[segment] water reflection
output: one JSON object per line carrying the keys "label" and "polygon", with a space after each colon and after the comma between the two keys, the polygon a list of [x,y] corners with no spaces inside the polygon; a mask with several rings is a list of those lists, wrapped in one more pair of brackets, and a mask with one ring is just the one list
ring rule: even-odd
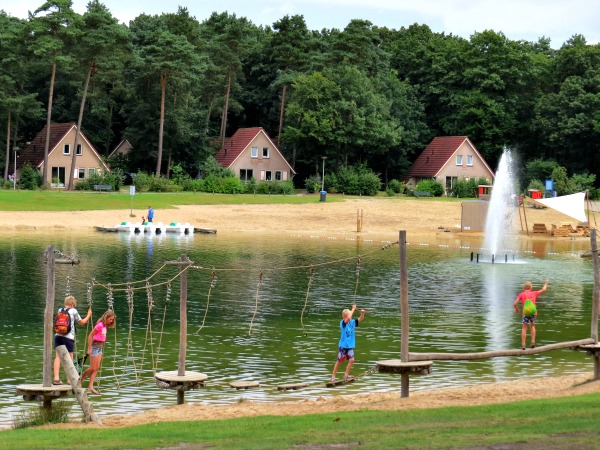
{"label": "water reflection", "polygon": [[[381,243],[268,236],[170,235],[81,234],[58,233],[51,235],[4,235],[0,240],[0,258],[11,262],[0,274],[3,289],[0,345],[5,351],[0,357],[0,426],[9,426],[13,414],[33,406],[14,395],[15,384],[41,382],[43,329],[41,325],[45,299],[45,265],[42,254],[50,243],[81,258],[79,267],[57,267],[56,292],[60,300],[68,285],[85,309],[87,282],[112,283],[118,326],[108,343],[100,380],[101,396],[93,397],[95,408],[100,415],[135,412],[176,403],[175,392],[156,389],[152,377],[154,370],[177,370],[179,337],[179,283],[175,278],[169,294],[167,281],[177,274],[177,268],[161,266],[185,253],[195,264],[188,274],[188,329],[186,369],[208,374],[207,388],[186,393],[186,402],[223,404],[245,399],[263,401],[310,398],[321,396],[401,390],[399,376],[373,374],[341,389],[324,389],[335,358],[340,312],[354,301],[369,312],[357,333],[355,374],[365,373],[379,359],[399,358],[400,334],[398,248],[380,251]],[[475,264],[468,257],[479,242],[462,237],[423,247],[413,242],[408,247],[411,320],[410,351],[470,352],[519,347],[521,318],[513,313],[512,302],[527,278],[535,283],[550,277],[551,283],[541,302],[538,334],[540,343],[588,338],[593,277],[590,264],[575,253],[585,247],[586,242],[549,245],[546,255],[523,252],[523,264]],[[411,391],[511,379],[519,377],[553,375],[591,370],[589,358],[575,352],[557,351],[529,357],[463,362],[435,362],[432,375],[411,379]],[[95,316],[107,307],[107,288],[98,285],[93,292]],[[229,381],[258,380],[261,388],[248,391],[231,390]],[[277,391],[277,385],[297,381],[307,383],[308,388],[296,391]],[[152,277],[151,293],[143,283],[135,285],[130,306],[126,284]],[[88,330],[78,328],[79,344]],[[370,254],[361,260],[358,272],[356,256]],[[521,250],[526,250],[532,243],[524,239]]]}

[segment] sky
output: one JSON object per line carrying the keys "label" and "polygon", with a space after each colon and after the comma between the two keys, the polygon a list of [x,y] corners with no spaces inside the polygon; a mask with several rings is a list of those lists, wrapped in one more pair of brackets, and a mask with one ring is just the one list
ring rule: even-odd
{"label": "sky", "polygon": [[[551,38],[551,47],[558,49],[575,34],[582,34],[590,44],[597,44],[600,40],[600,2],[592,0],[361,0],[223,0],[219,2],[200,0],[106,0],[102,1],[120,22],[126,23],[143,13],[150,14],[175,13],[180,5],[186,7],[192,16],[202,22],[214,12],[227,12],[238,17],[245,17],[255,24],[269,26],[286,15],[303,15],[309,30],[344,29],[352,19],[369,20],[373,25],[397,29],[416,23],[428,25],[433,31],[469,38],[473,33],[488,30],[502,32],[508,39],[534,41],[542,37]],[[0,9],[15,17],[25,18],[43,4],[44,0],[0,0]],[[73,0],[73,8],[80,14],[85,12],[88,0]]]}

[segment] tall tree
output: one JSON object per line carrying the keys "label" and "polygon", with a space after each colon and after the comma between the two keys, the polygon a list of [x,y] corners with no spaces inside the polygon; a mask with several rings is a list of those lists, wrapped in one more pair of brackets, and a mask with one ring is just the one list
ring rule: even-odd
{"label": "tall tree", "polygon": [[51,74],[47,109],[46,134],[43,165],[43,179],[46,184],[48,169],[48,158],[54,86],[57,68],[58,64],[70,64],[74,58],[67,52],[67,46],[74,42],[79,32],[79,23],[80,17],[72,10],[72,0],[52,0],[46,2],[32,14],[30,12],[28,22],[30,27],[28,47],[35,56],[51,66]]}
{"label": "tall tree", "polygon": [[87,11],[82,18],[82,32],[77,47],[77,53],[82,64],[87,70],[80,105],[73,151],[71,162],[71,173],[68,177],[68,189],[73,191],[75,174],[77,150],[79,143],[84,111],[90,80],[97,72],[103,68],[109,69],[122,64],[123,56],[128,52],[128,34],[126,29],[118,23],[105,6],[97,0],[93,0],[88,5]]}

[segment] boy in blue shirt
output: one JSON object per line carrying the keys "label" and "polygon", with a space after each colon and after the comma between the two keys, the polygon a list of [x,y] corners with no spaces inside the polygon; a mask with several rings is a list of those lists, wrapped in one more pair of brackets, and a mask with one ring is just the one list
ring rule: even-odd
{"label": "boy in blue shirt", "polygon": [[352,316],[357,307],[353,305],[351,310],[344,309],[342,313],[342,319],[340,323],[341,336],[339,341],[338,358],[334,366],[331,378],[332,383],[336,380],[336,374],[340,364],[347,359],[348,363],[343,380],[348,380],[353,378],[349,374],[354,361],[355,333],[355,329],[364,318],[366,310],[360,310],[360,317],[357,319],[352,319]]}

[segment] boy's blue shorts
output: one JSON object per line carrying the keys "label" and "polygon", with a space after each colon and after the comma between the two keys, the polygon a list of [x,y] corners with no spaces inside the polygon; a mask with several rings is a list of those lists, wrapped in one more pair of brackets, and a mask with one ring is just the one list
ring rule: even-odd
{"label": "boy's blue shorts", "polygon": [[522,324],[535,324],[536,318],[535,314],[534,316],[522,316]]}
{"label": "boy's blue shorts", "polygon": [[54,335],[54,348],[55,348],[61,345],[64,345],[69,353],[73,353],[74,351],[74,340],[66,338],[66,337],[58,335]]}

